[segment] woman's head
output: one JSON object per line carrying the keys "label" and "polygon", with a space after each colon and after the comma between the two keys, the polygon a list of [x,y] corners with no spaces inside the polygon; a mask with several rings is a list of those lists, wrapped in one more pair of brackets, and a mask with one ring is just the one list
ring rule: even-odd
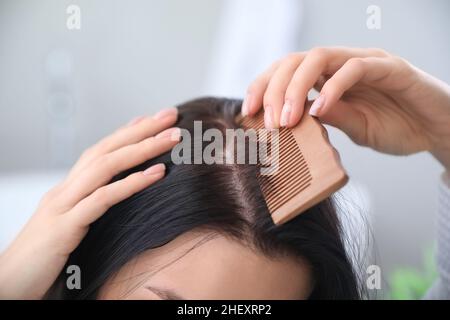
{"label": "woman's head", "polygon": [[[300,299],[304,298],[327,299],[359,299],[358,284],[352,266],[344,248],[340,225],[331,199],[322,202],[282,226],[275,226],[271,219],[256,178],[258,169],[255,165],[239,164],[173,164],[168,153],[121,174],[118,178],[156,163],[165,162],[167,169],[166,177],[153,185],[111,208],[94,224],[81,244],[71,255],[68,264],[79,266],[82,273],[81,290],[70,290],[60,287],[62,298],[137,298],[149,299],[164,298],[209,299]],[[179,107],[178,127],[193,131],[194,120],[202,121],[202,130],[216,128],[221,130],[237,128],[234,118],[240,109],[241,101],[226,99],[205,98],[187,102]]]}

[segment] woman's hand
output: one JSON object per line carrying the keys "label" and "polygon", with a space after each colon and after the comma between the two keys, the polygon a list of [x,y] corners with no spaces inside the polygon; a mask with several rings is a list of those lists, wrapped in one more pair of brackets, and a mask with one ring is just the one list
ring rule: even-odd
{"label": "woman's hand", "polygon": [[389,54],[379,49],[331,48],[318,48],[307,52],[294,53],[275,63],[249,86],[248,93],[242,108],[243,115],[254,115],[263,105],[265,110],[265,123],[268,128],[283,126],[291,127],[296,125],[302,117],[308,93],[313,87],[321,93],[309,109],[310,114],[319,117],[321,121],[341,129],[356,143],[367,146],[379,151],[392,154],[409,154],[421,151],[430,151],[449,171],[450,167],[450,86],[416,68],[403,59]]}
{"label": "woman's hand", "polygon": [[12,244],[0,257],[0,298],[17,299],[38,299],[43,298],[64,267],[69,255],[79,244],[88,231],[89,225],[100,217],[112,206],[152,184],[164,176],[165,168],[163,164],[157,164],[144,171],[132,174],[122,180],[109,183],[114,176],[123,171],[138,165],[171,149],[179,140],[180,134],[178,128],[169,128],[176,122],[177,112],[174,107],[163,111],[152,117],[140,118],[115,132],[84,152],[65,180],[47,193],[42,199],[36,212]]}

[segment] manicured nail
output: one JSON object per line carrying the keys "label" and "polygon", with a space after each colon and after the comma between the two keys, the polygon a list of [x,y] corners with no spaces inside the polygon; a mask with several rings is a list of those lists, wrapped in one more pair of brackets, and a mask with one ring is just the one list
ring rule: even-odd
{"label": "manicured nail", "polygon": [[180,128],[174,127],[175,128],[170,128],[163,131],[154,137],[158,139],[165,138],[170,138],[171,141],[179,141],[181,136],[181,132]]}
{"label": "manicured nail", "polygon": [[138,117],[137,117],[133,119],[129,122],[128,122],[127,126],[131,126],[136,124],[147,117],[143,116],[140,116]]}
{"label": "manicured nail", "polygon": [[313,116],[319,116],[322,108],[324,104],[325,100],[324,96],[322,95],[319,96],[319,97],[315,99],[315,100],[311,106],[310,111],[309,109],[309,114]]}
{"label": "manicured nail", "polygon": [[265,127],[268,129],[272,129],[274,128],[273,115],[273,111],[271,106],[266,106],[264,112],[264,117]]}
{"label": "manicured nail", "polygon": [[247,116],[249,113],[249,106],[251,102],[251,95],[249,94],[247,94],[243,102],[241,109],[241,113],[243,117]]}
{"label": "manicured nail", "polygon": [[160,111],[153,116],[153,119],[158,120],[160,120],[169,116],[172,116],[177,115],[178,111],[177,108],[173,107],[169,108],[167,108]]}
{"label": "manicured nail", "polygon": [[280,126],[284,127],[288,125],[292,109],[292,106],[290,101],[285,101],[285,103],[282,109],[280,120]]}
{"label": "manicured nail", "polygon": [[165,171],[165,165],[161,163],[154,165],[148,168],[144,171],[143,170],[143,175],[147,176],[152,175],[154,175],[162,173]]}

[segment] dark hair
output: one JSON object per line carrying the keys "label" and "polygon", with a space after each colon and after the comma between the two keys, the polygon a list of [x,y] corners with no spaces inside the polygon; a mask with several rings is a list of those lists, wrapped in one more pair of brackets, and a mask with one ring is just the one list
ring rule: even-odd
{"label": "dark hair", "polygon": [[[92,224],[88,233],[80,245],[70,256],[67,265],[78,265],[82,272],[82,290],[69,290],[64,286],[59,286],[59,297],[65,299],[95,299],[99,290],[106,280],[132,259],[147,250],[163,246],[185,232],[201,228],[218,232],[248,243],[265,255],[274,256],[283,252],[305,259],[312,267],[314,283],[311,299],[357,299],[361,298],[357,277],[344,246],[341,227],[332,199],[328,199],[311,208],[294,219],[280,226],[275,226],[271,219],[256,178],[257,168],[253,165],[205,165],[172,164],[170,152],[119,175],[117,179],[136,171],[142,170],[155,163],[165,162],[168,174],[162,180],[109,209],[99,220]],[[193,130],[194,120],[202,120],[203,130],[210,128],[226,129],[237,127],[234,119],[241,106],[241,101],[237,100],[210,98],[201,98],[179,105],[178,127]],[[60,284],[65,274],[61,274]]]}

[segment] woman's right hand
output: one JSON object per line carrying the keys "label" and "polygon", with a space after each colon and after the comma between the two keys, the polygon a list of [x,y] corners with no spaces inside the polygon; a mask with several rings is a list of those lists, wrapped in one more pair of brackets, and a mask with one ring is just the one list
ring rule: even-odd
{"label": "woman's right hand", "polygon": [[180,141],[180,133],[178,128],[170,128],[177,120],[177,111],[174,107],[162,111],[152,117],[142,117],[122,128],[84,152],[65,180],[47,193],[40,202],[37,210],[18,236],[0,257],[0,299],[42,299],[62,270],[71,252],[77,247],[88,231],[89,225],[103,215],[110,207],[152,184],[164,176],[165,168],[163,164],[157,164],[142,172],[134,173],[123,179],[110,183],[111,179],[119,173],[140,164],[169,150]]}
{"label": "woman's right hand", "polygon": [[323,122],[341,129],[356,143],[367,146],[379,151],[392,154],[409,154],[421,151],[429,151],[450,171],[450,87],[445,83],[429,75],[410,64],[402,58],[394,56],[379,49],[367,49],[336,47],[314,49],[310,51],[295,53],[275,63],[249,86],[248,93],[242,108],[243,115],[252,116],[264,106],[266,127],[275,128],[282,126],[292,127],[298,123],[305,109],[305,100],[310,89],[316,88],[320,93],[308,112],[317,117]]}

